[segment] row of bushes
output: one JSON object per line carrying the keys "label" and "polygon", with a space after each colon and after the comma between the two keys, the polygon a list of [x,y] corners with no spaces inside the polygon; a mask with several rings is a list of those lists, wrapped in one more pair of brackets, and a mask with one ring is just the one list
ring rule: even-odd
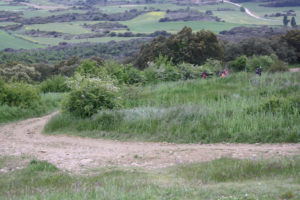
{"label": "row of bushes", "polygon": [[274,55],[268,56],[254,56],[250,58],[248,58],[244,55],[237,58],[233,61],[229,63],[229,67],[235,71],[244,71],[253,72],[260,66],[262,67],[264,71],[274,72],[281,71],[288,71],[288,67],[287,64],[280,60],[279,60],[277,56],[273,54]]}

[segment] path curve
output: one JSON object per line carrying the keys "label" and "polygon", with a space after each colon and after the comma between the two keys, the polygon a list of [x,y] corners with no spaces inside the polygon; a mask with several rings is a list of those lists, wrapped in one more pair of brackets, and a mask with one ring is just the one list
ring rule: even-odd
{"label": "path curve", "polygon": [[40,160],[45,160],[52,163],[60,168],[74,173],[81,172],[86,169],[90,169],[108,166],[129,167],[162,168],[184,163],[204,162],[223,157],[244,158],[255,159],[272,157],[277,156],[286,156],[299,155],[300,151],[300,144],[204,144],[180,144],[162,143],[140,142],[124,142],[109,140],[95,139],[67,136],[63,135],[55,136],[45,135],[41,133],[44,126],[49,119],[57,113],[52,114],[44,117],[30,119],[15,123],[8,124],[0,127],[0,156],[18,156],[23,155],[35,157]]}
{"label": "path curve", "polygon": [[[255,14],[247,8],[243,7],[245,8],[246,15],[247,14],[252,17],[257,19],[271,21],[277,21],[279,20],[268,19],[261,17]],[[224,3],[228,3],[234,5],[238,7],[242,7],[242,5],[237,3],[232,2],[227,0],[224,0]]]}

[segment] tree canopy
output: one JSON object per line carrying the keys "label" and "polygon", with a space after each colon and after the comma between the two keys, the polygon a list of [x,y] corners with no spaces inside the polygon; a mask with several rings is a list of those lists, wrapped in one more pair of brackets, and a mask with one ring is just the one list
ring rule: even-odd
{"label": "tree canopy", "polygon": [[218,40],[217,35],[210,31],[201,30],[200,32],[193,33],[192,29],[188,27],[184,27],[181,31],[176,34],[169,37],[168,38],[161,36],[153,40],[151,44],[147,44],[142,46],[139,53],[136,58],[135,65],[141,69],[144,69],[149,61],[153,61],[160,55],[166,56],[170,59],[175,63],[188,62],[188,63],[201,65],[209,58],[222,59],[224,52],[223,44]]}

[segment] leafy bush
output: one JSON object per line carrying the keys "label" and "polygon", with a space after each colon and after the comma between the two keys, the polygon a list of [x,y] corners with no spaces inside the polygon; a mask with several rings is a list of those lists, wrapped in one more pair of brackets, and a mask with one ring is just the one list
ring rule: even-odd
{"label": "leafy bush", "polygon": [[242,56],[241,56],[237,58],[233,61],[230,63],[230,67],[235,71],[241,71],[245,70],[247,63],[248,60],[246,56],[244,55]]}
{"label": "leafy bush", "polygon": [[[164,81],[173,81],[180,80],[181,78],[181,74],[179,70],[174,64],[172,61],[172,59],[168,59],[168,57],[167,56],[163,56],[160,54],[158,58],[156,58],[155,62],[152,62],[148,63],[148,67],[153,71],[152,73],[157,80]],[[153,80],[153,78],[149,77],[149,69],[147,73],[147,77],[151,79],[149,81]]]}
{"label": "leafy bush", "polygon": [[102,71],[100,66],[99,65],[98,66],[96,61],[84,60],[78,67],[75,72],[78,73],[83,76],[97,77],[100,76]]}
{"label": "leafy bush", "polygon": [[63,110],[71,113],[76,116],[85,117],[90,117],[96,113],[100,110],[107,109],[111,109],[120,107],[120,101],[121,99],[119,93],[119,88],[115,86],[113,82],[108,80],[102,80],[98,78],[90,78],[81,76],[77,74],[75,76],[69,83],[71,90],[67,97],[64,99],[63,106]]}
{"label": "leafy bush", "polygon": [[277,59],[278,58],[274,55],[275,57],[272,58],[271,56],[254,56],[250,59],[248,60],[246,68],[248,70],[246,71],[255,72],[256,69],[261,66],[264,71],[268,71],[271,66],[272,65],[274,61],[273,59]]}
{"label": "leafy bush", "polygon": [[35,106],[39,104],[40,102],[40,95],[39,90],[35,87],[31,85],[23,83],[15,83],[7,84],[2,81],[0,83],[0,104],[3,105],[13,106],[23,108],[30,108]]}
{"label": "leafy bush", "polygon": [[177,67],[179,70],[181,75],[181,79],[186,80],[191,79],[195,79],[201,77],[202,73],[205,70],[205,71],[207,70],[203,68],[205,67],[203,66],[199,66],[187,63],[182,63],[177,66]]}
{"label": "leafy bush", "polygon": [[289,69],[287,65],[287,63],[286,65],[283,61],[279,60],[277,60],[273,62],[269,69],[269,71],[273,73],[276,72],[281,72],[288,71]]}
{"label": "leafy bush", "polygon": [[56,76],[54,76],[45,80],[45,81],[41,83],[40,87],[41,91],[45,93],[50,92],[65,92],[69,91],[69,87],[67,85],[66,80],[67,79],[60,75]]}
{"label": "leafy bush", "polygon": [[34,69],[36,68],[27,66],[21,64],[11,65],[7,64],[9,65],[4,65],[0,66],[0,76],[5,77],[5,80],[8,81],[20,81],[28,83],[32,83],[31,82],[40,80],[40,78],[41,74]]}
{"label": "leafy bush", "polygon": [[132,85],[133,84],[144,83],[145,81],[145,77],[143,73],[139,70],[135,68],[131,65],[127,65],[125,68],[125,70],[126,72],[124,77],[123,78],[124,83]]}

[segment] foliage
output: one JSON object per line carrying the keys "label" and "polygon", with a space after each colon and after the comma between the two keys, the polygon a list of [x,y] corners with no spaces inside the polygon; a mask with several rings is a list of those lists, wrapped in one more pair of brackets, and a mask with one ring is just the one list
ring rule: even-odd
{"label": "foliage", "polygon": [[293,28],[297,27],[297,25],[295,17],[292,17],[291,21],[291,25]]}
{"label": "foliage", "polygon": [[31,85],[23,83],[13,83],[7,84],[2,81],[1,80],[0,87],[0,105],[5,105],[23,108],[32,108],[39,104],[40,102],[40,96],[38,88],[35,87]]}
{"label": "foliage", "polygon": [[40,73],[36,71],[34,67],[26,66],[22,64],[10,63],[12,64],[4,64],[0,65],[0,76],[4,77],[6,81],[20,81],[28,83],[32,83],[31,82],[40,80],[41,73],[40,75]]}
{"label": "foliage", "polygon": [[297,53],[298,62],[300,59],[300,30],[290,30],[292,31],[288,31],[287,34],[282,37],[282,39],[284,39],[291,47],[295,48],[295,49]]}
{"label": "foliage", "polygon": [[75,72],[76,72],[83,76],[97,77],[101,76],[102,72],[102,70],[100,66],[98,65],[96,61],[85,60],[76,68]]}
{"label": "foliage", "polygon": [[295,63],[299,58],[299,49],[295,48],[297,43],[296,44],[297,39],[294,37],[298,34],[292,33],[288,33],[282,37],[278,36],[275,36],[267,38],[254,38],[252,37],[241,40],[242,41],[228,43],[225,45],[225,49],[224,60],[227,61],[231,61],[243,55],[250,57],[257,55],[257,56],[262,55],[267,55],[269,56],[273,54],[277,55],[279,59],[291,63]]}
{"label": "foliage", "polygon": [[247,71],[251,72],[255,72],[256,69],[261,66],[264,71],[268,71],[272,64],[273,64],[274,60],[278,60],[279,59],[275,56],[277,55],[273,55],[273,59],[271,56],[258,56],[254,55],[251,59],[248,59],[246,66]]}
{"label": "foliage", "polygon": [[120,107],[121,103],[120,104],[121,99],[119,95],[119,88],[114,85],[113,81],[106,80],[102,80],[98,78],[93,78],[85,77],[77,74],[69,81],[69,85],[71,88],[71,90],[64,100],[63,105],[63,110],[66,112],[72,113],[73,115],[81,117],[90,117],[94,114],[101,110],[106,109],[112,109]]}
{"label": "foliage", "polygon": [[237,58],[233,61],[230,64],[230,66],[233,70],[239,72],[237,71],[242,71],[246,69],[247,62],[248,60],[246,56],[244,55],[242,56],[241,56]]}
{"label": "foliage", "polygon": [[41,116],[47,114],[56,110],[59,109],[61,100],[62,100],[62,94],[52,93],[49,93],[45,94],[41,94],[41,101],[37,104],[29,108],[24,108],[5,105],[0,105],[0,124],[3,123],[10,122],[18,120]]}
{"label": "foliage", "polygon": [[273,73],[276,72],[281,72],[288,71],[289,69],[287,65],[287,64],[282,61],[277,59],[278,60],[275,60],[272,64],[269,69],[269,71]]}
{"label": "foliage", "polygon": [[287,15],[284,15],[283,22],[284,27],[285,26],[289,26],[288,25],[290,21],[291,20],[289,20]]}
{"label": "foliage", "polygon": [[217,37],[213,32],[207,31],[202,30],[196,33],[193,33],[191,28],[185,27],[175,35],[173,35],[168,38],[161,36],[155,39],[149,44],[143,45],[136,59],[135,65],[141,69],[145,68],[147,63],[153,61],[161,54],[168,57],[170,59],[176,64],[183,62],[187,62],[193,64],[202,64],[209,58],[222,58],[223,54],[223,48],[222,44],[218,41]]}
{"label": "foliage", "polygon": [[67,85],[67,79],[61,75],[57,75],[59,76],[54,76],[47,79],[40,84],[40,87],[41,91],[45,93],[50,92],[65,92],[69,91],[69,89]]}
{"label": "foliage", "polygon": [[[154,141],[161,141],[181,143],[206,143],[229,142],[256,143],[300,142],[299,123],[299,97],[297,93],[299,89],[299,73],[279,73],[269,74],[264,72],[260,78],[251,73],[235,73],[225,78],[214,78],[206,80],[195,80],[160,83],[156,85],[147,85],[140,88],[130,88],[125,91],[126,95],[122,109],[104,111],[97,114],[91,119],[76,119],[64,114],[58,116],[52,119],[46,127],[46,132],[63,133],[100,138],[128,139]],[[280,97],[277,105],[277,97]]]}

